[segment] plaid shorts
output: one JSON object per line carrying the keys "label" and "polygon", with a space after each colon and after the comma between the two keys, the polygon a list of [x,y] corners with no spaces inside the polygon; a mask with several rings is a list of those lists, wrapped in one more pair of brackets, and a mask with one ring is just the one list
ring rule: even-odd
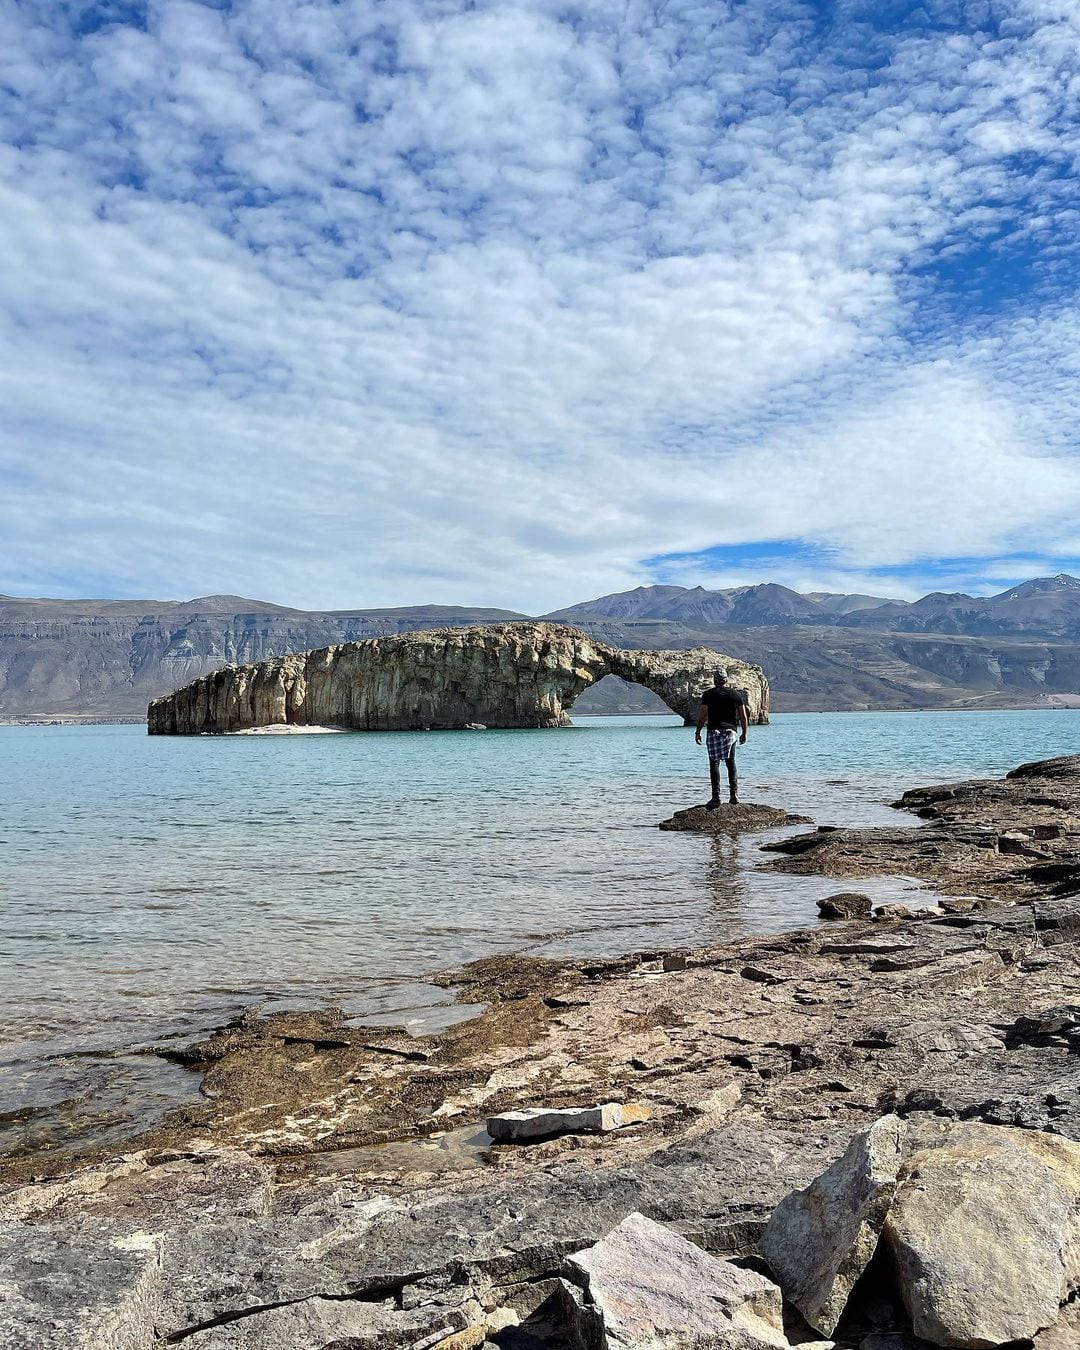
{"label": "plaid shorts", "polygon": [[715,765],[719,763],[728,761],[734,754],[739,735],[737,729],[727,728],[723,728],[716,730],[708,730],[707,735],[707,747],[710,764]]}

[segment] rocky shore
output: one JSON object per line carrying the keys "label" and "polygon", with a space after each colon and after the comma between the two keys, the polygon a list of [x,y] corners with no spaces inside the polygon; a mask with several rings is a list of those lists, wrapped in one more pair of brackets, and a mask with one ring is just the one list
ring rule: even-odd
{"label": "rocky shore", "polygon": [[[486,960],[446,977],[463,1002],[487,1005],[484,1014],[428,1037],[353,1025],[335,1011],[243,1019],[181,1053],[202,1074],[205,1100],[132,1141],[121,1157],[44,1155],[7,1160],[0,1203],[0,1347],[147,1350],[188,1343],[195,1350],[353,1350],[364,1348],[738,1347],[834,1344],[847,1350],[919,1350],[926,1346],[1080,1346],[1080,1218],[1080,756],[1021,767],[1004,780],[922,789],[902,799],[926,823],[899,830],[811,830],[768,846],[769,867],[853,878],[898,871],[933,884],[940,901],[913,915],[898,912],[697,950],[642,952],[607,961]],[[549,1123],[513,1143],[516,1128],[486,1123],[542,1107]]]}

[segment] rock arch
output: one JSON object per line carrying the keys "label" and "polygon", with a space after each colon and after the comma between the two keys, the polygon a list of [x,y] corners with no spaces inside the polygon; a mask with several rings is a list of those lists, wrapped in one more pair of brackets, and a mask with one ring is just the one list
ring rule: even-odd
{"label": "rock arch", "polygon": [[224,667],[149,704],[148,729],[151,734],[221,733],[275,725],[330,725],[355,730],[453,729],[472,724],[503,728],[565,726],[569,721],[567,711],[583,690],[609,672],[652,689],[685,720],[695,719],[700,691],[710,683],[716,664],[728,665],[733,685],[746,689],[751,721],[768,721],[768,684],[761,669],[701,647],[688,651],[628,651],[600,644],[579,630],[559,624],[531,621],[408,633],[277,657],[254,665]]}

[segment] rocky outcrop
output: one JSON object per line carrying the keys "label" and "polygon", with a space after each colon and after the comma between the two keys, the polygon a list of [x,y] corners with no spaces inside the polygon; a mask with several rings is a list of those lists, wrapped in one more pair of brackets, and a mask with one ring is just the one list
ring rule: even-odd
{"label": "rocky outcrop", "polygon": [[918,828],[821,829],[763,844],[765,851],[786,855],[773,867],[786,872],[856,878],[878,875],[908,875],[933,884],[941,891],[977,902],[977,907],[1009,900],[1032,900],[1041,904],[1034,921],[1038,928],[1053,928],[1053,900],[1080,894],[1080,756],[1072,755],[1022,765],[1002,779],[968,781],[908,790],[894,806],[914,812],[927,823]]}
{"label": "rocky outcrop", "polygon": [[716,834],[737,834],[774,829],[778,827],[809,823],[809,818],[789,813],[785,810],[764,804],[751,803],[721,804],[713,809],[700,805],[675,812],[673,816],[659,823],[658,828],[664,831]]}
{"label": "rocky outcrop", "polygon": [[688,721],[696,715],[700,695],[721,660],[729,667],[731,683],[746,690],[752,720],[763,723],[768,717],[768,684],[761,670],[701,648],[686,652],[632,652],[606,647],[573,628],[541,622],[521,622],[404,634],[279,657],[254,665],[224,667],[149,705],[147,726],[151,734],[189,734],[227,732],[282,724],[323,725],[374,731],[462,728],[472,723],[491,728],[557,727],[568,724],[567,710],[582,691],[609,672],[649,687]]}

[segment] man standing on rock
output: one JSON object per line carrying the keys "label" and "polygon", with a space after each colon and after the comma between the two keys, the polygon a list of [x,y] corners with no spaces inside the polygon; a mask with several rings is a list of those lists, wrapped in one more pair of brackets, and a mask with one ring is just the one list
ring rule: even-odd
{"label": "man standing on rock", "polygon": [[720,763],[726,762],[730,804],[737,804],[737,775],[735,755],[736,743],[744,744],[747,740],[748,718],[745,692],[727,687],[727,670],[720,666],[714,673],[714,687],[703,693],[696,726],[695,741],[701,743],[703,729],[708,725],[707,740],[712,796],[707,805],[708,809],[716,809],[720,804]]}

